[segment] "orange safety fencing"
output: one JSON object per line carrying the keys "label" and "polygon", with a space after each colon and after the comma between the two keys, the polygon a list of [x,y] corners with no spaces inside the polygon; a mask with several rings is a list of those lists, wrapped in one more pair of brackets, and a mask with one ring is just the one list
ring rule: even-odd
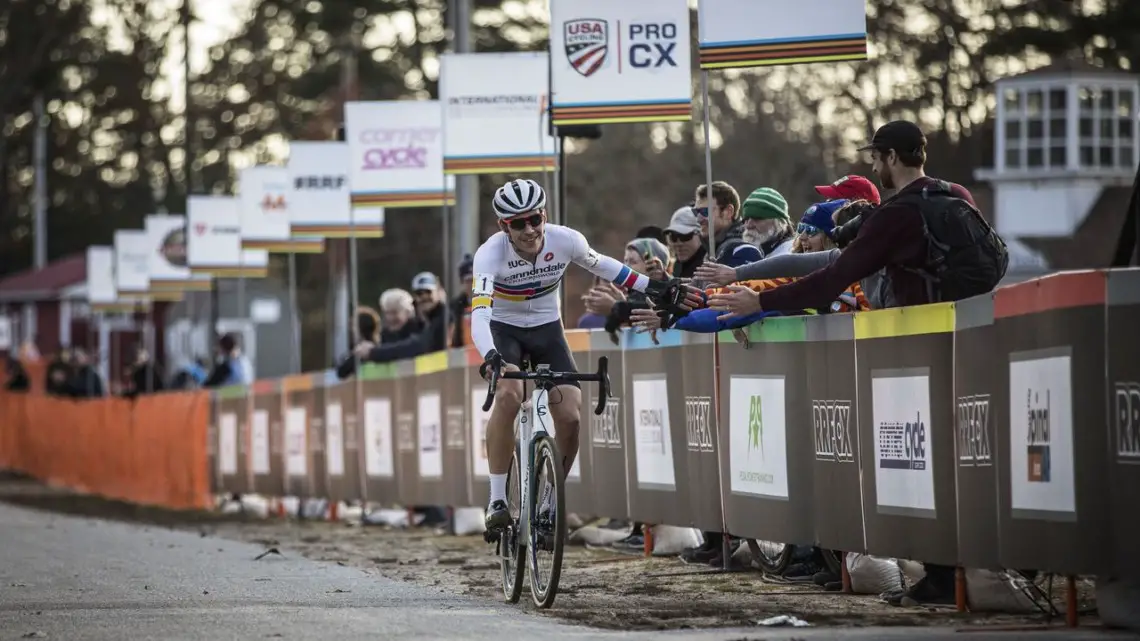
{"label": "orange safety fencing", "polygon": [[211,504],[207,457],[207,427],[210,405],[208,392],[185,392],[142,396],[135,400],[112,398],[93,400],[71,400],[37,394],[0,391],[0,468],[23,472],[48,483],[132,503],[175,509],[209,508]]}

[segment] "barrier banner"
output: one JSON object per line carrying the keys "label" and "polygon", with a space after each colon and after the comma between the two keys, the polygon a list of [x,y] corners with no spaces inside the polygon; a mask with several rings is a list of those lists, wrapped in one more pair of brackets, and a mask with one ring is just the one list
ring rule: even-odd
{"label": "barrier banner", "polygon": [[361,408],[363,429],[362,444],[364,463],[364,492],[366,500],[391,506],[398,501],[399,491],[396,474],[394,439],[394,384],[395,368],[393,364],[363,364],[358,373],[361,383]]}
{"label": "barrier banner", "polygon": [[356,384],[352,381],[326,383],[324,395],[325,433],[325,462],[328,473],[329,496],[330,500],[347,501],[360,498],[357,481],[360,477],[357,461],[357,449],[355,436],[357,419],[356,398]]}
{"label": "barrier banner", "polygon": [[860,468],[867,459],[860,450],[858,411],[857,376],[853,314],[830,314],[805,318],[806,332],[805,358],[811,417],[812,448],[810,452],[813,499],[810,508],[815,540],[820,547],[835,550],[864,552],[866,548],[863,530],[863,505]]}
{"label": "barrier banner", "polygon": [[701,69],[710,69],[856,60],[867,59],[865,6],[863,0],[798,0],[794,4],[775,0],[702,0],[699,4],[699,52]]}
{"label": "barrier banner", "polygon": [[209,396],[209,402],[208,421],[206,429],[206,457],[209,471],[208,476],[211,495],[218,495],[226,491],[221,478],[219,456],[219,421],[220,399],[217,391],[210,391]]}
{"label": "barrier banner", "polygon": [[119,300],[115,283],[115,256],[113,247],[103,246],[89,246],[86,251],[86,276],[87,298],[92,311],[132,311],[135,306],[132,302]]}
{"label": "barrier banner", "polygon": [[242,249],[258,249],[276,253],[319,253],[323,251],[323,239],[318,236],[294,236],[291,231],[291,218],[289,197],[291,186],[288,169],[284,167],[260,165],[241,169],[239,173],[239,201],[242,241]]}
{"label": "barrier banner", "polygon": [[228,492],[242,494],[252,491],[251,472],[249,465],[247,440],[249,423],[249,390],[243,386],[231,386],[217,390],[217,433],[218,437],[217,474],[220,486]]}
{"label": "barrier banner", "polygon": [[221,278],[262,278],[268,275],[268,253],[264,250],[242,249],[242,228],[240,222],[240,202],[235,196],[189,196],[187,200],[187,227],[189,231],[187,242],[187,258],[191,273],[195,275],[210,275]]}
{"label": "barrier banner", "polygon": [[208,276],[191,274],[187,262],[187,228],[186,217],[182,215],[151,215],[146,217],[145,224],[149,247],[148,270],[150,275],[149,290],[151,297],[160,300],[179,300],[183,291],[210,291],[212,279]]}
{"label": "barrier banner", "polygon": [[398,501],[405,506],[422,505],[421,491],[418,430],[419,426],[417,414],[419,400],[417,380],[413,361],[394,362],[395,378],[393,382],[394,394],[396,460],[398,484]]}
{"label": "barrier banner", "polygon": [[806,325],[803,317],[770,318],[746,329],[750,347],[746,348],[735,339],[732,332],[720,333],[722,420],[720,433],[729,450],[723,479],[729,532],[736,536],[797,544],[813,542],[814,534],[809,499],[812,495],[812,469],[805,465],[790,465],[789,461],[809,461],[812,445],[810,403],[806,388]]}
{"label": "barrier banner", "polygon": [[692,78],[691,73],[690,15],[687,0],[552,0],[550,4],[551,106],[553,125],[635,122],[688,121],[691,117]]}
{"label": "barrier banner", "polygon": [[[310,488],[311,496],[325,498],[329,496],[329,456],[326,449],[327,427],[326,389],[323,383],[324,376],[319,374],[308,374],[310,381],[310,402],[308,444]],[[338,414],[337,421],[341,420]]]}
{"label": "barrier banner", "polygon": [[549,90],[549,57],[547,52],[517,52],[487,53],[445,53],[441,55],[440,98],[444,108],[444,171],[450,174],[480,174],[554,171],[556,159],[556,142],[546,125],[545,98]]}
{"label": "barrier banner", "polygon": [[336,141],[291,141],[289,162],[286,168],[289,187],[287,194],[290,232],[293,236],[341,238],[354,236],[360,238],[377,238],[383,236],[383,209],[353,209],[350,202],[351,192],[349,182],[350,151],[348,143]]}
{"label": "barrier banner", "polygon": [[991,356],[991,365],[1000,370],[1003,380],[999,392],[1008,398],[1008,420],[997,421],[997,439],[1010,448],[998,463],[1000,560],[1004,567],[1027,568],[1066,574],[1095,574],[1110,568],[1112,537],[1107,505],[1110,487],[1106,455],[1109,451],[1105,343],[1105,272],[1067,272],[999,289],[995,295],[995,324],[1000,350]]}
{"label": "barrier banner", "polygon": [[487,390],[487,383],[479,375],[479,365],[483,361],[474,350],[468,350],[467,354],[466,381],[465,388],[468,392],[469,411],[471,415],[469,440],[471,444],[470,455],[471,480],[470,485],[470,505],[481,506],[487,505],[490,494],[489,477],[489,463],[487,450],[486,431],[491,412],[482,410]]}
{"label": "barrier banner", "polygon": [[250,464],[254,479],[253,485],[255,493],[271,496],[285,496],[284,449],[284,432],[282,406],[282,397],[277,381],[259,381],[254,383],[251,404],[250,427]]}
{"label": "barrier banner", "polygon": [[380,207],[417,207],[453,205],[455,201],[455,177],[443,175],[443,114],[439,100],[410,100],[406,101],[345,102],[345,125],[350,154],[349,175],[352,207],[371,210]]}
{"label": "barrier banner", "polygon": [[[573,466],[566,476],[566,508],[570,513],[592,514],[592,483],[589,440],[591,420],[595,406],[593,402],[600,388],[598,383],[583,382],[580,387],[582,392],[579,413],[578,452]],[[590,351],[590,333],[582,330],[568,330],[566,334],[567,341],[574,357],[576,366],[579,372],[592,373],[597,370],[597,359],[593,357]],[[551,420],[549,423],[552,434],[557,434],[557,428]],[[553,398],[550,404],[560,402],[555,391]],[[568,453],[560,452],[563,456]]]}
{"label": "barrier banner", "polygon": [[139,302],[146,302],[150,288],[149,263],[149,239],[145,230],[115,230],[114,235],[114,266],[115,286],[120,300],[131,300]]}
{"label": "barrier banner", "polygon": [[281,390],[284,398],[285,476],[287,495],[296,496],[303,498],[313,497],[312,472],[310,449],[310,431],[309,424],[314,411],[311,388],[312,382],[310,377],[306,375],[289,376],[281,380]]}
{"label": "barrier banner", "polygon": [[444,471],[442,493],[444,500],[439,504],[452,506],[469,505],[469,457],[467,447],[467,423],[471,405],[467,403],[466,384],[466,372],[463,366],[466,362],[465,350],[455,349],[443,353],[446,358],[445,369],[438,373],[443,404],[442,428],[443,464]]}
{"label": "barrier banner", "polygon": [[1112,573],[1125,576],[1140,576],[1140,549],[1136,544],[1136,532],[1140,531],[1140,514],[1136,509],[1140,504],[1140,361],[1135,356],[1140,353],[1140,338],[1136,331],[1136,320],[1140,315],[1140,268],[1108,272],[1107,283],[1107,350],[1109,391],[1111,396],[1109,425],[1110,459],[1108,467],[1109,505],[1112,521]]}
{"label": "barrier banner", "polygon": [[718,426],[727,424],[727,415],[723,410],[724,388],[722,383],[722,407],[719,413],[715,403],[714,335],[682,332],[681,367],[684,419],[686,438],[688,472],[685,483],[689,488],[686,507],[694,526],[707,531],[721,531],[724,525],[720,494],[721,484],[719,460],[727,461],[728,441],[718,430]]}
{"label": "barrier banner", "polygon": [[996,439],[995,428],[1009,412],[1008,397],[997,392],[1003,385],[1004,371],[994,365],[994,355],[1000,353],[999,341],[994,321],[994,301],[992,296],[981,296],[957,302],[955,306],[954,379],[956,420],[955,457],[958,499],[958,562],[966,567],[999,569],[1000,565],[998,541],[999,485],[996,462],[1007,455],[1008,441]]}
{"label": "barrier banner", "polygon": [[[655,524],[691,525],[691,518],[688,514],[689,473],[683,380],[680,375],[683,365],[680,331],[665,331],[656,333],[661,346],[654,346],[650,334],[624,330],[621,335],[624,358],[623,387],[628,400],[624,408],[626,442],[630,444],[627,450],[628,503],[627,513],[632,520]],[[667,372],[675,372],[671,378]]]}
{"label": "barrier banner", "polygon": [[867,550],[870,554],[889,555],[947,565],[955,564],[957,555],[954,447],[953,348],[954,306],[948,303],[862,312],[855,315],[855,328],[861,450],[867,454],[863,477]]}
{"label": "barrier banner", "polygon": [[444,410],[446,403],[444,396],[447,351],[417,357],[414,364],[417,372],[414,388],[416,396],[415,401],[416,420],[415,427],[419,489],[417,505],[447,505],[447,479],[453,474],[445,473],[444,456]]}

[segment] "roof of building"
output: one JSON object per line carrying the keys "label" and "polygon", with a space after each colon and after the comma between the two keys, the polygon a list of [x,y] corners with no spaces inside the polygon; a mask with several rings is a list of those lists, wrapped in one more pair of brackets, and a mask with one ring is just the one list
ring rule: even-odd
{"label": "roof of building", "polygon": [[31,269],[15,273],[0,280],[0,300],[11,302],[20,302],[56,299],[65,288],[86,282],[86,255],[81,253],[67,256],[52,262],[39,270]]}

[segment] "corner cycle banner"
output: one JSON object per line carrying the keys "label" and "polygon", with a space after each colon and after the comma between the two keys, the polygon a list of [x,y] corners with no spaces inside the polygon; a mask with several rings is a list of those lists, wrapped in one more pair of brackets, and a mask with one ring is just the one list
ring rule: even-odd
{"label": "corner cycle banner", "polygon": [[238,200],[234,196],[189,196],[187,206],[187,260],[192,274],[204,274],[216,277],[265,277],[268,272],[268,254],[266,250],[241,249],[241,227]]}
{"label": "corner cycle banner", "polygon": [[119,301],[115,279],[115,251],[113,247],[105,246],[92,246],[87,248],[86,255],[86,282],[88,303],[93,310],[106,311],[116,311],[124,308],[129,309],[133,306],[128,302]]}
{"label": "corner cycle banner", "polygon": [[210,288],[211,280],[209,276],[191,274],[187,260],[187,238],[186,217],[182,215],[152,215],[145,218],[145,229],[148,237],[149,253],[150,293],[157,297],[162,293],[188,291],[204,291]]}
{"label": "corner cycle banner", "polygon": [[149,292],[149,263],[148,238],[145,230],[117,230],[114,234],[114,253],[115,285],[120,298],[139,301],[146,299]]}
{"label": "corner cycle banner", "polygon": [[349,102],[345,104],[346,136],[349,147],[349,177],[352,207],[359,209],[390,207],[423,207],[455,204],[455,178],[443,174],[443,115],[440,101],[378,101],[374,102]]}
{"label": "corner cycle banner", "polygon": [[268,166],[258,166],[242,169],[239,174],[239,201],[242,243],[243,249],[254,249],[277,253],[320,253],[323,249],[323,239],[314,236],[293,237],[291,230],[288,170],[284,167]]}
{"label": "corner cycle banner", "polygon": [[550,53],[551,57],[552,119],[555,125],[632,122],[687,121],[691,119],[692,85],[689,7],[687,0],[551,0]]}
{"label": "corner cycle banner", "polygon": [[779,0],[702,0],[699,4],[699,56],[701,69],[709,69],[855,60],[867,59],[866,36],[866,21],[864,0],[800,0],[790,3]]}
{"label": "corner cycle banner", "polygon": [[513,52],[509,53],[444,53],[441,60],[440,92],[445,122],[444,153],[444,172],[451,174],[475,174],[554,171],[556,157],[555,140],[550,134],[545,115],[549,57],[546,52]]}
{"label": "corner cycle banner", "polygon": [[334,238],[352,237],[377,238],[383,236],[383,209],[354,209],[350,204],[349,166],[350,151],[348,143],[335,141],[300,141],[290,143],[290,158],[286,168],[288,188],[286,195],[292,235],[296,238],[304,236]]}

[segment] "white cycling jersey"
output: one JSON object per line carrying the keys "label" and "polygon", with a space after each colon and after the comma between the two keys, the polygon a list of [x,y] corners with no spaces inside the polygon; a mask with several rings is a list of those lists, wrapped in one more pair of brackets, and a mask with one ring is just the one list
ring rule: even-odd
{"label": "white cycling jersey", "polygon": [[506,233],[501,231],[491,236],[477,251],[473,260],[473,279],[471,303],[471,333],[476,349],[484,356],[495,347],[490,327],[491,320],[525,328],[560,321],[559,286],[569,263],[576,263],[598,276],[643,293],[650,279],[612,258],[595,252],[580,232],[564,226],[546,223],[544,233],[544,242],[534,264],[519,256]]}

